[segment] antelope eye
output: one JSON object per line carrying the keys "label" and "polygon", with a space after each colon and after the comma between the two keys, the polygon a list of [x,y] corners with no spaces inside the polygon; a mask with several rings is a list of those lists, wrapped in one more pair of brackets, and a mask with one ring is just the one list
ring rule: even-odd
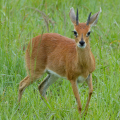
{"label": "antelope eye", "polygon": [[75,31],[71,31],[75,33],[74,34],[77,38],[78,34],[76,31]]}
{"label": "antelope eye", "polygon": [[90,36],[91,31],[89,31],[86,35],[87,37]]}

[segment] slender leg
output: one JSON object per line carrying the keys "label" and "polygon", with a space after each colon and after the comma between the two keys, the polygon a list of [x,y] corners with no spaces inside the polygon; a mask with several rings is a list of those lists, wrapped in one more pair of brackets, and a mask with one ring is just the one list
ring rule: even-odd
{"label": "slender leg", "polygon": [[87,114],[89,104],[93,90],[92,81],[92,74],[90,74],[89,78],[85,81],[87,82],[89,89],[89,93],[87,101],[85,108],[86,109],[82,112],[86,114]]}
{"label": "slender leg", "polygon": [[19,103],[22,97],[22,95],[26,87],[29,86],[30,83],[28,82],[30,78],[28,77],[30,76],[27,76],[20,82],[19,87],[18,99]]}
{"label": "slender leg", "polygon": [[80,115],[81,115],[82,106],[81,103],[79,93],[77,86],[77,81],[72,80],[70,81],[72,86],[73,92],[75,96],[78,106],[78,110]]}
{"label": "slender leg", "polygon": [[35,81],[40,77],[40,73],[38,76],[37,73],[34,77],[32,76],[27,76],[20,82],[19,87],[18,100],[19,103],[22,97],[22,95],[25,89],[31,84]]}
{"label": "slender leg", "polygon": [[46,91],[50,85],[54,83],[56,80],[57,82],[57,80],[59,77],[53,74],[48,74],[48,75],[42,82],[38,87],[40,94],[40,95],[46,99],[47,99],[46,96]]}

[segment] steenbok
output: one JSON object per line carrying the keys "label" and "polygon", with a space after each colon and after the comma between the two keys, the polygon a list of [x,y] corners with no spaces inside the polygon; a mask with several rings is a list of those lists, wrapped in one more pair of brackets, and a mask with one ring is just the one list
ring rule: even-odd
{"label": "steenbok", "polygon": [[38,80],[46,71],[48,75],[38,87],[41,96],[46,98],[46,91],[48,87],[56,81],[57,81],[59,77],[63,77],[70,81],[76,100],[78,104],[78,109],[80,116],[81,114],[81,109],[82,109],[77,83],[86,81],[88,85],[89,89],[89,93],[86,105],[84,112],[88,113],[87,112],[88,107],[93,90],[92,81],[92,73],[95,69],[95,59],[91,51],[89,40],[90,32],[91,34],[90,28],[97,23],[99,15],[101,11],[101,10],[92,16],[91,17],[91,12],[89,15],[86,23],[79,23],[78,16],[78,9],[76,16],[73,8],[71,8],[70,11],[69,15],[72,22],[74,26],[74,28],[73,32],[75,36],[75,40],[61,35],[56,33],[47,33],[34,37],[29,43],[26,52],[25,56],[27,72],[27,76],[20,82],[19,87],[19,94],[18,98],[19,102],[20,102],[22,95],[25,89],[26,88],[31,84],[37,80]]}

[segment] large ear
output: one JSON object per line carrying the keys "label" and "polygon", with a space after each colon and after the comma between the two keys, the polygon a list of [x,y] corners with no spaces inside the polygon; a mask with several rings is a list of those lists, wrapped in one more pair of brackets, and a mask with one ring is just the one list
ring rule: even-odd
{"label": "large ear", "polygon": [[89,14],[88,19],[86,24],[92,26],[96,25],[98,21],[98,19],[99,15],[102,11],[100,7],[100,11],[94,14],[94,15],[90,17],[91,13]]}
{"label": "large ear", "polygon": [[78,24],[76,25],[78,25],[79,21],[78,20],[78,9],[77,12],[77,17],[75,14],[73,6],[70,10],[70,11],[69,15],[71,20],[74,25]]}

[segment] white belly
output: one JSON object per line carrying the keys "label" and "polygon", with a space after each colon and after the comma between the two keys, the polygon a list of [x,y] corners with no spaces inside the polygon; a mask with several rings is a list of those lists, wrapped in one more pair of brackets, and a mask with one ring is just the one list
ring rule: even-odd
{"label": "white belly", "polygon": [[85,78],[81,76],[79,76],[77,80],[78,83],[82,83],[88,78]]}
{"label": "white belly", "polygon": [[[47,70],[49,73],[61,78],[68,79],[65,77],[63,77],[54,72],[55,71],[49,70],[47,68]],[[78,77],[77,82],[79,83],[83,83],[89,76],[89,74],[87,78],[85,78],[81,76]]]}
{"label": "white belly", "polygon": [[61,76],[55,72],[51,70],[47,69],[46,71],[47,71],[51,74],[52,74],[57,77],[66,79],[66,77]]}

